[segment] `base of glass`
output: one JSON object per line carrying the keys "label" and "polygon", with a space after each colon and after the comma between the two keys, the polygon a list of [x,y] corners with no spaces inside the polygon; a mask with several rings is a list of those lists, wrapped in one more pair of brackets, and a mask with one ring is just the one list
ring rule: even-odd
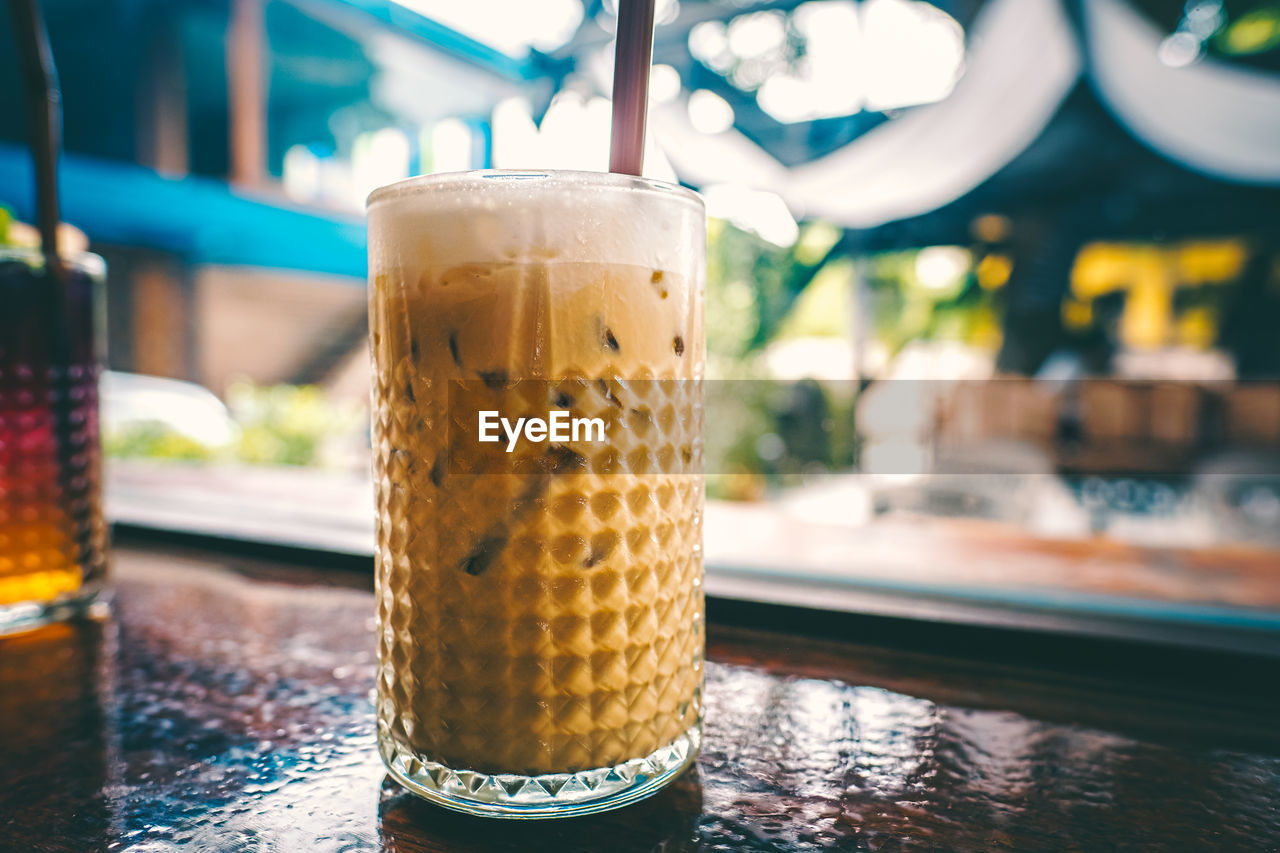
{"label": "base of glass", "polygon": [[527,775],[513,774],[489,774],[468,770],[456,770],[416,754],[395,741],[383,727],[379,726],[378,742],[380,755],[391,776],[408,790],[439,806],[477,816],[516,819],[541,819],[585,815],[615,809],[652,795],[673,780],[695,762],[701,742],[701,726],[699,722],[671,743],[642,758],[628,760],[617,765],[562,774]]}
{"label": "base of glass", "polygon": [[103,599],[101,585],[96,585],[48,602],[23,602],[0,605],[0,636],[14,634],[34,630],[55,622],[65,621],[96,613],[108,606]]}

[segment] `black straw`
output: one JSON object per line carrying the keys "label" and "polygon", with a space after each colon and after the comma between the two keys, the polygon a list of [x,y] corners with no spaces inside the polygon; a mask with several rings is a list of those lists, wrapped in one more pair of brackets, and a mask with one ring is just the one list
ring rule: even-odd
{"label": "black straw", "polygon": [[47,32],[37,0],[10,0],[10,7],[26,95],[30,145],[35,166],[37,221],[47,268],[57,275],[61,268],[58,258],[57,231],[60,220],[57,186],[57,165],[61,142],[61,94]]}
{"label": "black straw", "polygon": [[[74,448],[71,438],[75,429],[71,371],[75,356],[69,320],[71,301],[69,281],[59,256],[57,235],[60,221],[57,169],[61,143],[61,94],[47,31],[37,0],[10,0],[10,8],[25,91],[30,146],[35,168],[37,218],[45,264],[44,272],[52,286],[47,289],[51,409],[57,441],[58,474],[64,508],[74,519],[74,505],[83,488],[76,488]],[[87,546],[86,521],[74,521],[74,539],[81,561]]]}

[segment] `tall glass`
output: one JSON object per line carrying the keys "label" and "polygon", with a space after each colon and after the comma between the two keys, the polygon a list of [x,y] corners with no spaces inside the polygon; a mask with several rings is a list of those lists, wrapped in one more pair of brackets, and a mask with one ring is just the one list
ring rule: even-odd
{"label": "tall glass", "polygon": [[[369,199],[370,319],[374,374],[374,460],[378,514],[378,742],[383,761],[400,784],[438,804],[477,815],[549,817],[602,811],[643,797],[670,781],[695,759],[700,740],[703,633],[702,558],[702,411],[705,212],[699,196],[678,186],[612,174],[475,172],[410,179],[375,191]],[[556,410],[608,423],[607,433],[538,442],[532,432],[508,455],[506,441],[482,443],[475,417],[486,409],[516,419]]]}
{"label": "tall glass", "polygon": [[98,405],[98,380],[101,363],[101,297],[104,268],[101,258],[90,254],[63,260],[61,275],[52,276],[40,251],[0,247],[0,633],[25,629],[81,611],[97,596],[106,570],[106,528],[102,516]]}

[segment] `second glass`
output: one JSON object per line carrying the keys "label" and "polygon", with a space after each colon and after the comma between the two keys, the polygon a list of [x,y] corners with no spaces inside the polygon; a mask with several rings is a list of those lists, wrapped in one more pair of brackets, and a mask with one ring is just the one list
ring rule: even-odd
{"label": "second glass", "polygon": [[[371,346],[374,365],[374,462],[378,510],[378,741],[383,760],[399,783],[441,805],[476,814],[513,817],[553,817],[614,808],[656,791],[693,762],[700,742],[704,639],[702,579],[702,411],[705,212],[699,196],[680,187],[617,174],[476,172],[411,179],[376,191],[369,200]],[[537,403],[609,422],[602,445],[579,440],[540,443],[528,430],[518,452],[505,457],[506,442],[480,445],[470,403],[484,398],[502,415],[535,411]],[[526,471],[485,467],[494,458],[530,462]]]}
{"label": "second glass", "polygon": [[0,634],[28,629],[85,611],[98,596],[107,568],[107,533],[101,507],[101,464],[98,430],[98,381],[102,363],[103,325],[101,293],[105,271],[101,258],[86,253],[64,261],[57,276],[51,273],[41,252],[27,249],[0,248]]}

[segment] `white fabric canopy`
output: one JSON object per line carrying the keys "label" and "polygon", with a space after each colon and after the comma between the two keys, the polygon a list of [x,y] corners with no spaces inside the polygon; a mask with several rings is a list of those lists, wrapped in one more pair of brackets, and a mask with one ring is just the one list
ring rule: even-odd
{"label": "white fabric canopy", "polygon": [[836,152],[789,170],[736,130],[708,136],[693,129],[680,105],[669,105],[654,115],[654,132],[676,171],[686,180],[694,184],[743,183],[780,194],[798,216],[820,216],[847,227],[865,228],[934,210],[979,186],[1037,138],[1081,74],[1081,55],[1059,0],[992,0],[979,15],[971,32],[965,72],[947,99],[913,109],[903,117],[878,126]]}
{"label": "white fabric canopy", "polygon": [[1147,20],[1121,0],[1088,0],[1085,4],[1091,71],[1102,99],[1134,134],[1163,155],[1189,167],[1229,180],[1260,184],[1280,184],[1280,79],[1275,75],[1234,67],[1208,58],[1184,67],[1168,67],[1157,57],[1162,35]]}
{"label": "white fabric canopy", "polygon": [[850,227],[864,228],[934,210],[976,188],[1028,146],[1045,127],[1080,74],[1081,56],[1059,0],[996,0],[981,13],[972,30],[965,72],[949,97],[874,128],[845,148],[794,169],[785,195],[804,210]]}

